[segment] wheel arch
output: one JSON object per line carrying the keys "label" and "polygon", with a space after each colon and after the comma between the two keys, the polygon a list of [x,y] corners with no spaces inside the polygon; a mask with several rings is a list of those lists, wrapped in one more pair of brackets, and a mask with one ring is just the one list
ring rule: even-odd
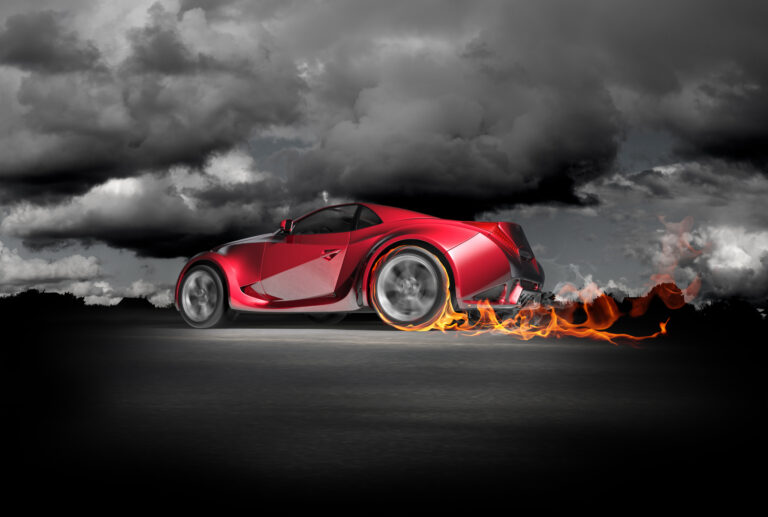
{"label": "wheel arch", "polygon": [[371,274],[375,265],[381,257],[390,251],[398,247],[411,245],[422,248],[436,256],[444,268],[448,276],[452,303],[455,308],[457,302],[454,266],[446,250],[441,248],[437,243],[433,243],[423,239],[412,237],[386,241],[375,247],[373,252],[367,260],[366,264],[360,279],[359,289],[361,289],[362,298],[369,307],[373,307],[370,297],[371,291],[370,286]]}
{"label": "wheel arch", "polygon": [[204,265],[210,267],[216,272],[220,279],[222,284],[225,299],[227,303],[225,309],[230,309],[230,303],[229,288],[227,276],[221,264],[211,258],[205,257],[202,257],[190,260],[182,270],[177,281],[175,292],[174,301],[177,310],[180,310],[180,303],[179,298],[181,289],[181,285],[184,278],[191,269],[197,266]]}

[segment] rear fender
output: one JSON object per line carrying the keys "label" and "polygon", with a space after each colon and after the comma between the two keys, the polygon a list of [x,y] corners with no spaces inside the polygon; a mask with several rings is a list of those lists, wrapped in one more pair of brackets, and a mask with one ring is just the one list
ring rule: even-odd
{"label": "rear fender", "polygon": [[464,305],[464,300],[468,300],[477,294],[499,285],[507,283],[511,278],[510,258],[498,244],[487,235],[479,232],[470,239],[450,250],[448,254],[455,267],[457,292],[456,293],[460,307]]}
{"label": "rear fender", "polygon": [[384,239],[373,248],[365,262],[363,273],[357,286],[358,304],[371,306],[370,295],[370,282],[373,268],[378,260],[391,249],[404,245],[414,245],[423,247],[438,256],[449,274],[452,300],[455,308],[464,306],[463,300],[497,285],[507,283],[511,278],[510,262],[508,256],[497,243],[482,232],[469,231],[461,236],[466,238],[460,243],[451,242],[451,248],[440,241],[422,233],[416,233],[401,235]]}
{"label": "rear fender", "polygon": [[449,253],[450,249],[472,238],[477,232],[472,229],[450,225],[435,225],[435,221],[430,221],[430,225],[413,225],[406,228],[399,229],[385,236],[372,247],[363,263],[363,267],[357,283],[358,304],[371,306],[369,288],[372,270],[377,261],[388,251],[398,246],[407,245],[413,245],[420,246],[435,254],[441,261],[446,269],[449,276],[452,294],[455,294],[455,274],[456,267]]}

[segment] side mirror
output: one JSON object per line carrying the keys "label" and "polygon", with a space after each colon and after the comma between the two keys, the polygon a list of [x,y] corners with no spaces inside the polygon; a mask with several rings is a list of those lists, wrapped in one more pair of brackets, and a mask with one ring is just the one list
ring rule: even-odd
{"label": "side mirror", "polygon": [[280,229],[283,233],[290,234],[292,233],[294,224],[292,219],[285,219],[281,221],[280,225]]}

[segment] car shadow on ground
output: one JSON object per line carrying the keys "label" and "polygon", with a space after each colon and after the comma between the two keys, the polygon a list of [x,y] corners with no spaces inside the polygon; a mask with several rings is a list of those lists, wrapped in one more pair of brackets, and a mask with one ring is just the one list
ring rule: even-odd
{"label": "car shadow on ground", "polygon": [[[257,329],[261,328],[282,329],[327,329],[355,331],[363,330],[386,331],[396,331],[398,330],[386,324],[373,312],[348,313],[345,318],[339,322],[333,323],[322,323],[314,321],[304,314],[258,314],[238,313],[235,318],[223,326],[226,328],[250,328]],[[187,326],[179,316],[179,325],[183,327]]]}

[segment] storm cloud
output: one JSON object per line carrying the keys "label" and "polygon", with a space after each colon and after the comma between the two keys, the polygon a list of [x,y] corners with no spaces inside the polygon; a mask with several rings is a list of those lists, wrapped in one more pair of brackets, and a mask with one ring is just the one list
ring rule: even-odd
{"label": "storm cloud", "polygon": [[[150,170],[163,171],[174,165],[201,165],[210,154],[248,140],[254,130],[274,124],[294,123],[300,116],[300,93],[303,83],[296,73],[293,62],[272,51],[268,41],[261,41],[254,26],[240,38],[211,29],[201,11],[187,14],[181,21],[158,2],[143,10],[138,28],[119,20],[108,20],[118,25],[112,39],[87,40],[65,25],[73,16],[63,12],[43,11],[9,16],[0,35],[3,46],[0,61],[8,67],[3,72],[4,103],[11,105],[0,135],[0,180],[6,202],[21,196],[32,199],[78,194],[111,178],[134,176]],[[109,5],[94,6],[94,17],[108,16]]]}
{"label": "storm cloud", "polygon": [[[226,153],[212,154],[200,169],[177,165],[165,174],[151,173],[125,178],[115,178],[93,187],[83,194],[70,197],[60,202],[41,205],[29,202],[19,202],[9,209],[0,224],[0,233],[21,237],[30,249],[38,249],[75,239],[85,243],[104,242],[116,248],[132,249],[145,256],[164,257],[188,256],[226,241],[245,235],[274,231],[277,227],[276,219],[290,217],[285,182],[271,174],[257,170],[253,158],[242,150],[234,149]],[[293,204],[292,209],[307,210],[326,201],[319,197],[304,204]]]}
{"label": "storm cloud", "polygon": [[100,55],[98,49],[91,43],[80,40],[76,33],[68,31],[63,22],[61,13],[53,11],[44,11],[40,12],[12,15],[6,20],[5,29],[0,35],[0,63],[18,68],[22,70],[43,73],[60,73],[89,70],[97,66]]}
{"label": "storm cloud", "polygon": [[547,274],[551,286],[570,282],[580,287],[594,281],[607,290],[620,294],[642,295],[657,282],[673,281],[683,288],[695,281],[701,286],[696,303],[733,296],[746,298],[755,302],[764,302],[768,294],[768,218],[764,209],[768,194],[768,176],[749,165],[736,166],[725,161],[682,162],[627,174],[617,173],[596,179],[581,186],[577,195],[595,200],[595,204],[587,207],[566,207],[550,204],[540,204],[481,214],[482,219],[511,219],[520,222],[535,239],[534,249]]}
{"label": "storm cloud", "polygon": [[[128,4],[71,0],[3,3],[0,12],[0,234],[22,239],[31,248],[100,242],[147,257],[184,256],[228,239],[271,230],[278,221],[335,200],[368,200],[460,219],[503,213],[513,218],[540,210],[567,210],[608,218],[616,235],[607,255],[652,263],[635,242],[652,242],[660,214],[678,221],[692,213],[702,234],[717,242],[717,228],[743,229],[746,235],[758,235],[768,224],[759,210],[768,161],[768,33],[764,29],[768,5],[742,0],[730,1],[491,1],[484,2],[339,0],[327,2],[216,0],[145,0]],[[628,169],[626,158],[645,139],[654,143],[647,152],[647,171]],[[722,207],[700,215],[699,206]],[[726,292],[724,279],[713,291]]]}

